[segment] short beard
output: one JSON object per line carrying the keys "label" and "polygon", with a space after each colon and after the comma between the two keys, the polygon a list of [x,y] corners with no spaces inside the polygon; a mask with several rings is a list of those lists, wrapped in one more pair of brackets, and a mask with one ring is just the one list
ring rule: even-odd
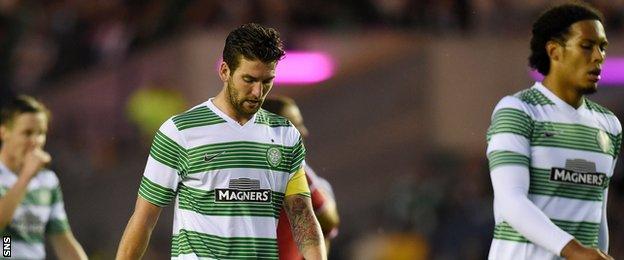
{"label": "short beard", "polygon": [[597,92],[597,87],[590,86],[590,87],[581,88],[579,91],[580,94],[585,95],[589,95],[593,94]]}
{"label": "short beard", "polygon": [[232,106],[236,111],[238,115],[245,116],[252,116],[258,111],[261,106],[262,102],[261,102],[255,110],[248,110],[244,108],[243,104],[245,100],[241,100],[237,99],[239,95],[239,92],[233,87],[233,83],[231,79],[227,81],[227,92],[229,99],[230,103]]}

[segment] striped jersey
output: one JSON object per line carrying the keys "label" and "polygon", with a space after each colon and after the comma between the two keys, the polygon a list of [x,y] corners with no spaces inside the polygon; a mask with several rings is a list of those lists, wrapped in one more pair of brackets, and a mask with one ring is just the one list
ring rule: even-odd
{"label": "striped jersey", "polygon": [[[69,228],[58,178],[55,173],[49,170],[41,170],[37,175],[32,178],[27,187],[27,191],[25,196],[14,213],[11,223],[3,230],[0,229],[1,236],[11,236],[11,258],[6,259],[44,259],[46,255],[45,252],[45,236],[48,235],[67,231]],[[0,162],[0,197],[4,196],[18,180],[18,176]]]}
{"label": "striped jersey", "polygon": [[[603,216],[603,203],[606,203],[604,195],[612,175],[621,143],[621,125],[615,115],[607,109],[585,98],[581,106],[577,109],[564,102],[538,81],[534,86],[502,99],[495,108],[492,117],[492,121],[487,133],[489,169],[493,173],[498,171],[502,174],[514,174],[514,167],[527,167],[531,176],[527,198],[535,205],[557,226],[573,236],[586,246],[597,248],[600,223]],[[558,255],[528,241],[502,218],[499,205],[494,203],[495,224],[493,241],[490,250],[490,259],[559,259]]]}
{"label": "striped jersey", "polygon": [[[213,259],[278,259],[276,235],[277,221],[289,181],[295,178],[295,172],[300,172],[304,180],[303,171],[299,170],[304,159],[305,151],[300,134],[287,119],[261,109],[246,123],[242,126],[218,109],[211,99],[167,120],[155,135],[139,190],[139,196],[155,205],[163,207],[175,200],[174,217],[171,257],[175,259],[194,259],[198,258]],[[303,195],[310,196],[307,188]]]}

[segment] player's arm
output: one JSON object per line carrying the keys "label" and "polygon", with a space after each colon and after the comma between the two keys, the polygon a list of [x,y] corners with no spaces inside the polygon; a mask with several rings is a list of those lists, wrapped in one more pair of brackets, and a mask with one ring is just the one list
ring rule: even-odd
{"label": "player's arm", "polygon": [[291,178],[287,185],[286,194],[284,204],[284,208],[290,222],[294,240],[305,259],[327,259],[325,244],[320,225],[317,220],[312,207],[312,202],[309,196],[309,188],[306,180],[304,171],[301,167]]}
{"label": "player's arm", "polygon": [[598,242],[598,248],[603,251],[603,252],[608,253],[609,245],[609,236],[607,218],[607,204],[608,192],[608,188],[606,188],[603,194],[604,198],[603,202],[602,215],[602,216],[600,224]]}
{"label": "player's arm", "polygon": [[140,259],[144,253],[148,245],[154,227],[163,208],[169,204],[175,199],[177,186],[180,181],[179,173],[183,171],[183,166],[186,159],[186,151],[181,144],[185,142],[171,119],[169,119],[162,125],[154,138],[143,176],[140,185],[134,211],[122,236],[117,252],[116,259]]}
{"label": "player's arm", "polygon": [[8,191],[4,196],[0,197],[0,230],[5,229],[10,223],[17,208],[27,192],[27,186],[31,180],[46,163],[50,162],[51,158],[49,154],[38,147],[27,154],[25,160],[24,165],[22,168],[17,181]]}
{"label": "player's arm", "polygon": [[86,254],[81,246],[75,238],[71,230],[66,230],[66,231],[50,235],[49,239],[58,259],[75,259],[84,260],[88,259]]}
{"label": "player's arm", "polygon": [[127,225],[120,242],[116,257],[116,259],[141,259],[146,249],[153,229],[162,210],[162,208],[152,204],[139,196],[137,199],[134,211]]}
{"label": "player's arm", "polygon": [[312,205],[310,198],[302,195],[297,194],[295,195],[290,195],[285,197],[285,210],[288,216],[293,234],[293,237],[300,251],[303,255],[305,259],[326,259],[326,251],[320,226],[313,212]]}

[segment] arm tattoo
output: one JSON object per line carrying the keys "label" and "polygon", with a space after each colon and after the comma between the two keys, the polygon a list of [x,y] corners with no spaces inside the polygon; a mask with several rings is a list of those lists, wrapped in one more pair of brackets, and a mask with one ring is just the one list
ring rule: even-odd
{"label": "arm tattoo", "polygon": [[316,224],[316,219],[312,211],[311,204],[307,203],[303,197],[295,194],[293,199],[286,200],[285,209],[288,215],[294,239],[300,251],[303,252],[303,249],[309,245],[317,245],[320,243],[321,235],[318,227]]}

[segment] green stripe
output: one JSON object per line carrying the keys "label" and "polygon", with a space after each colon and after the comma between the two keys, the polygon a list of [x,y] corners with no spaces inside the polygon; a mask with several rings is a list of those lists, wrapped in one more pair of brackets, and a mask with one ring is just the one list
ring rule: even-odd
{"label": "green stripe", "polygon": [[69,223],[68,223],[67,219],[57,220],[59,219],[50,219],[46,226],[46,233],[49,234],[54,234],[64,232],[70,229]]}
{"label": "green stripe", "polygon": [[550,170],[546,169],[530,168],[530,179],[529,194],[543,195],[561,197],[584,200],[595,201],[603,201],[603,192],[605,187],[607,186],[610,180],[607,176],[604,187],[585,186],[576,184],[570,184],[550,181]]}
{"label": "green stripe", "polygon": [[175,198],[176,194],[175,190],[160,185],[156,183],[151,181],[147,177],[142,177],[141,183],[139,189],[139,195],[151,203],[157,206],[162,207],[167,205]]}
{"label": "green stripe", "polygon": [[489,165],[490,171],[499,166],[504,165],[518,165],[528,167],[530,163],[530,159],[526,156],[515,152],[505,151],[494,151],[488,154]]}
{"label": "green stripe", "polygon": [[512,108],[503,108],[496,111],[493,117],[492,122],[488,130],[487,135],[487,140],[489,141],[492,135],[502,133],[508,133],[520,135],[528,138],[531,136],[531,132],[533,125],[533,121],[530,116],[523,111],[518,109]]}
{"label": "green stripe", "polygon": [[305,147],[301,138],[300,136],[298,141],[293,148],[293,153],[292,151],[293,157],[290,172],[291,173],[295,172],[296,171],[300,168],[302,163],[305,158],[305,154],[306,152]]}
{"label": "green stripe", "polygon": [[[200,146],[188,150],[188,174],[192,174],[221,169],[240,168],[246,168],[265,169],[287,173],[292,173],[293,164],[300,164],[304,155],[303,145],[299,142],[293,147],[253,142],[241,141],[237,142],[232,142],[212,144]],[[281,159],[278,164],[273,165],[269,162],[268,151],[271,148],[277,148],[281,153]],[[212,158],[206,162],[206,157]]]}
{"label": "green stripe", "polygon": [[292,126],[288,120],[284,117],[274,114],[263,109],[261,109],[256,113],[256,118],[254,123],[267,125],[271,127],[292,127]]}
{"label": "green stripe", "polygon": [[62,195],[59,186],[52,188],[47,188],[47,187],[30,190],[27,192],[21,204],[25,205],[48,206],[58,202],[62,202]]}
{"label": "green stripe", "polygon": [[217,124],[227,122],[222,118],[220,117],[212,111],[206,106],[202,106],[173,117],[172,119],[178,130],[183,130],[191,128],[204,126]]}
{"label": "green stripe", "polygon": [[535,105],[555,105],[555,103],[549,99],[542,93],[538,90],[533,88],[529,88],[531,89],[526,89],[515,94],[514,96],[518,97],[519,99],[528,104]]}
{"label": "green stripe", "polygon": [[181,184],[178,191],[179,207],[181,209],[190,210],[203,215],[230,216],[254,216],[279,218],[279,214],[281,209],[284,198],[284,193],[272,191],[271,193],[272,199],[270,203],[254,202],[218,203],[215,202],[215,191],[213,190],[208,191],[190,187]]}
{"label": "green stripe", "polygon": [[192,231],[182,229],[178,234],[173,236],[172,241],[171,257],[176,257],[180,255],[193,253],[199,257],[209,257],[219,259],[278,259],[277,243],[276,239],[272,238],[233,237],[223,237]]}
{"label": "green stripe", "polygon": [[[619,147],[615,148],[621,141],[621,135],[613,135],[596,128],[578,124],[572,124],[548,122],[535,122],[531,138],[531,146],[539,146],[563,148],[596,152],[610,155],[615,157]],[[608,138],[605,151],[599,143],[599,132],[605,133]]]}
{"label": "green stripe", "polygon": [[150,152],[150,156],[161,163],[171,168],[176,170],[182,174],[185,170],[187,166],[186,157],[187,159],[187,154],[185,149],[163,133],[159,131],[155,135]]}
{"label": "green stripe", "polygon": [[[599,223],[583,222],[576,222],[550,219],[555,225],[572,235],[586,246],[597,248],[598,244],[598,236],[600,224]],[[506,222],[501,223],[496,225],[494,231],[494,238],[497,239],[513,241],[524,243],[531,243]]]}

